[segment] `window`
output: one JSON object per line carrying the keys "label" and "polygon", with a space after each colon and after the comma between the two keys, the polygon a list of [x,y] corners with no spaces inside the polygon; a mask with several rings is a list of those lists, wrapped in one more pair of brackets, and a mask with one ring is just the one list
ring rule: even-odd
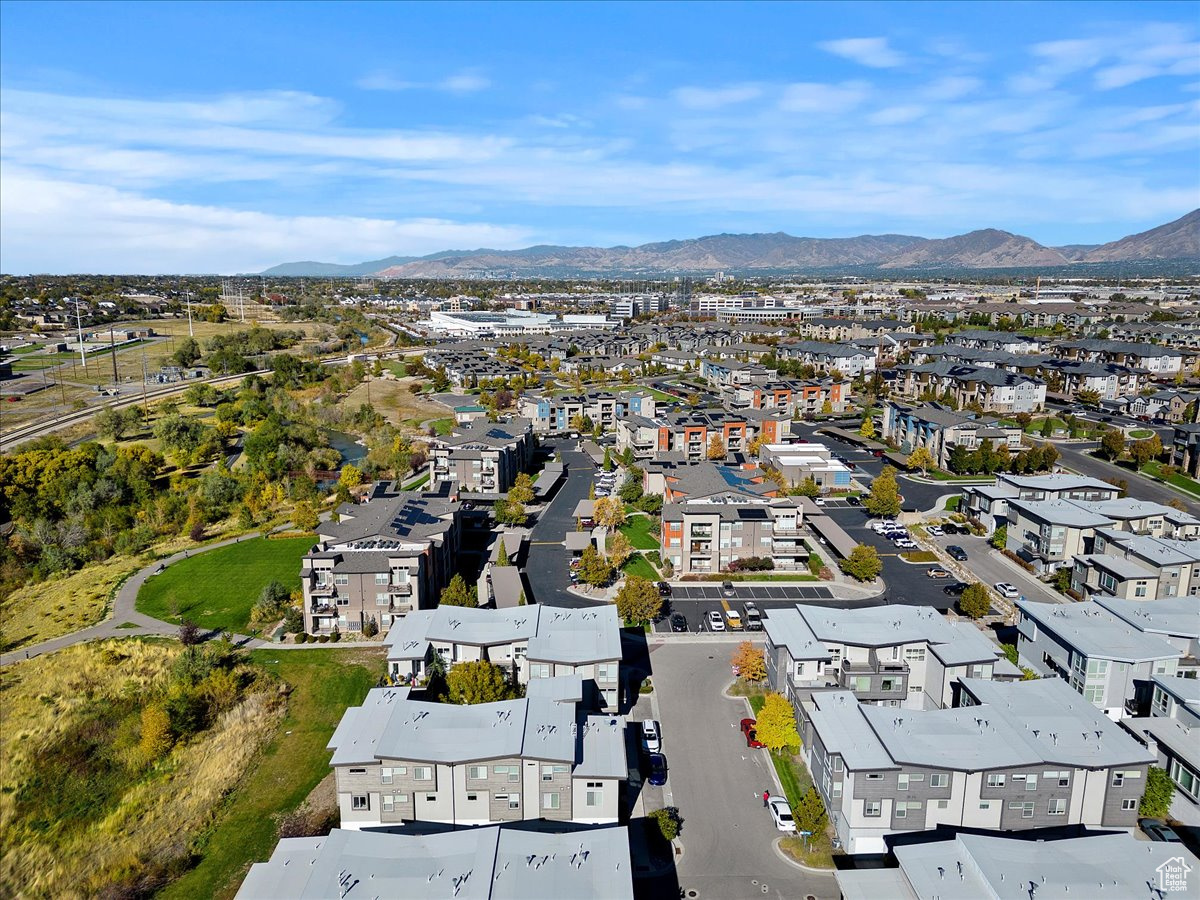
{"label": "window", "polygon": [[909,775],[905,773],[900,773],[898,776],[898,783],[897,788],[901,791],[905,791],[909,790]]}
{"label": "window", "polygon": [[1171,776],[1183,791],[1193,798],[1197,798],[1200,787],[1200,778],[1178,760],[1172,762]]}
{"label": "window", "polygon": [[902,819],[907,817],[907,804],[904,802],[898,802],[894,804],[894,817],[898,819]]}
{"label": "window", "polygon": [[542,793],[542,808],[547,809],[556,810],[560,808],[560,796],[558,792]]}
{"label": "window", "polygon": [[599,782],[588,782],[586,786],[587,787],[585,805],[589,807],[596,807],[602,805],[603,801],[603,783]]}
{"label": "window", "polygon": [[1026,777],[1025,791],[1033,791],[1037,790],[1038,782],[1038,776],[1035,774],[1031,774]]}
{"label": "window", "polygon": [[1066,811],[1066,799],[1050,799],[1048,809],[1048,815],[1055,816],[1065,815]]}
{"label": "window", "polygon": [[386,767],[381,767],[380,772],[381,784],[391,784],[393,780],[393,769]]}
{"label": "window", "polygon": [[390,602],[390,596],[386,593],[377,593],[375,600],[377,606],[388,606]]}
{"label": "window", "polygon": [[832,770],[835,772],[843,772],[843,760],[841,756],[834,756],[832,762]]}
{"label": "window", "polygon": [[514,783],[519,781],[519,767],[515,765],[508,766],[504,765],[493,766],[493,774],[500,775],[507,775],[507,782]]}
{"label": "window", "polygon": [[542,781],[551,781],[556,774],[561,774],[569,772],[570,767],[565,765],[542,765]]}
{"label": "window", "polygon": [[881,817],[882,804],[881,801],[874,800],[872,801],[864,801],[864,816],[869,817]]}
{"label": "window", "polygon": [[416,766],[413,770],[413,776],[415,780],[423,781],[426,780],[432,780],[432,768],[427,766]]}
{"label": "window", "polygon": [[520,803],[520,798],[519,794],[514,793],[508,795],[508,803],[509,809],[519,809]]}
{"label": "window", "polygon": [[947,809],[949,805],[949,800],[937,800],[937,809]]}
{"label": "window", "polygon": [[349,606],[350,602],[349,598],[344,596],[337,597],[336,604],[338,606]]}
{"label": "window", "polygon": [[466,794],[466,801],[478,801],[478,794],[474,792]]}
{"label": "window", "polygon": [[926,649],[923,647],[910,647],[905,649],[905,660],[909,662],[924,662],[926,655]]}
{"label": "window", "polygon": [[948,784],[948,774],[944,773],[936,773],[930,775],[929,782],[931,788],[945,788]]}
{"label": "window", "polygon": [[362,775],[366,773],[366,768],[352,768],[348,770],[350,775]]}
{"label": "window", "polygon": [[1070,771],[1046,771],[1042,773],[1042,778],[1049,782],[1056,781],[1058,787],[1068,787],[1070,783]]}
{"label": "window", "polygon": [[487,778],[487,766],[470,766],[468,770],[468,778],[472,780],[482,780]]}
{"label": "window", "polygon": [[375,573],[375,585],[389,585],[389,573]]}
{"label": "window", "polygon": [[382,806],[382,812],[394,812],[395,797],[391,794],[384,794],[381,796]]}
{"label": "window", "polygon": [[617,678],[618,664],[614,663],[600,663],[597,667],[597,680],[606,681],[615,681]]}
{"label": "window", "polygon": [[867,780],[879,780],[883,777],[881,773],[869,773],[865,776]]}
{"label": "window", "polygon": [[1122,799],[1121,807],[1122,811],[1131,811],[1137,809],[1138,805],[1137,799],[1133,798]]}
{"label": "window", "polygon": [[980,801],[979,805],[979,809],[985,811],[990,810],[991,806],[991,801]]}
{"label": "window", "polygon": [[1018,802],[1016,803],[1010,803],[1008,807],[1012,810],[1021,810],[1021,818],[1032,818],[1034,814],[1034,802]]}
{"label": "window", "polygon": [[369,795],[352,795],[352,810],[357,811],[365,811],[370,809],[370,800]]}
{"label": "window", "polygon": [[1111,787],[1122,787],[1124,783],[1125,773],[1120,771],[1113,771],[1111,779]]}
{"label": "window", "polygon": [[335,574],[334,579],[334,584],[343,586],[348,585],[349,580],[347,574]]}
{"label": "window", "polygon": [[833,798],[841,798],[843,791],[843,783],[839,781],[833,783],[831,793]]}
{"label": "window", "polygon": [[1005,786],[1006,780],[1006,776],[1003,774],[988,774],[986,785],[990,788],[1001,788]]}
{"label": "window", "polygon": [[543,663],[531,663],[529,667],[531,678],[546,678],[550,677],[550,665]]}

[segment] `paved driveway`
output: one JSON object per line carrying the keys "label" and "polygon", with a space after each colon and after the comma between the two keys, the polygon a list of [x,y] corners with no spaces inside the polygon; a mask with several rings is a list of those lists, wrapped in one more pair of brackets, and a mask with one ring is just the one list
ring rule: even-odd
{"label": "paved driveway", "polygon": [[749,714],[744,700],[725,698],[723,691],[730,681],[729,657],[736,645],[730,643],[674,643],[651,648],[656,700],[669,772],[664,788],[644,787],[647,810],[668,802],[678,807],[684,821],[681,837],[685,850],[678,864],[678,882],[683,889],[699,891],[699,898],[726,898],[730,900],[757,897],[797,900],[811,894],[822,899],[839,895],[833,877],[811,874],[780,859],[772,844],[779,835],[760,799],[764,788],[781,795],[766,751],[747,748],[738,730],[739,720]]}
{"label": "paved driveway", "polygon": [[566,470],[566,477],[549,504],[541,511],[531,530],[531,543],[524,573],[535,603],[565,607],[591,607],[595,602],[569,593],[569,556],[563,544],[565,534],[576,527],[572,514],[579,501],[586,498],[596,470],[588,455],[575,449],[577,442],[564,440],[558,442],[544,441],[543,445],[552,452],[556,449],[561,450]]}

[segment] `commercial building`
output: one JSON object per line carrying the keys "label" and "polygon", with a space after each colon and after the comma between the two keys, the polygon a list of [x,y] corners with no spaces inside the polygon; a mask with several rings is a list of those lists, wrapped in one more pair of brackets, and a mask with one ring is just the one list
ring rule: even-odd
{"label": "commercial building", "polygon": [[798,486],[811,478],[823,492],[851,490],[852,472],[845,462],[833,458],[832,452],[826,445],[810,442],[789,444],[764,444],[759,449],[759,459],[761,467],[777,470],[789,486]]}

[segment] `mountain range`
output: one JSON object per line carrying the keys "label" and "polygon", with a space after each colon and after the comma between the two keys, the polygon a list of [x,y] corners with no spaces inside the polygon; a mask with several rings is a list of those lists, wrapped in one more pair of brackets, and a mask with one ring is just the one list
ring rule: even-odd
{"label": "mountain range", "polygon": [[995,229],[984,229],[940,240],[893,234],[837,238],[802,238],[780,232],[765,234],[724,234],[646,244],[635,247],[574,247],[543,245],[516,250],[446,251],[420,257],[395,256],[351,265],[311,262],[288,263],[265,270],[262,275],[318,277],[372,276],[414,278],[468,278],[497,273],[534,276],[710,273],[716,271],[798,271],[842,268],[900,270],[1042,269],[1080,264],[1163,261],[1200,261],[1200,212],[1199,208],[1170,223],[1102,245],[1043,246],[1030,238]]}

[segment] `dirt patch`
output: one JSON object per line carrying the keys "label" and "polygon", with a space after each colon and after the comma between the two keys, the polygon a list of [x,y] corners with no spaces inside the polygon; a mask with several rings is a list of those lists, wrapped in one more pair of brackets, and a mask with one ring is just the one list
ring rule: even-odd
{"label": "dirt patch", "polygon": [[419,423],[429,420],[447,417],[453,412],[450,408],[425,396],[411,393],[409,385],[422,382],[415,378],[375,379],[356,386],[342,402],[344,407],[352,409],[368,401],[368,394],[371,405],[394,426],[417,432]]}

